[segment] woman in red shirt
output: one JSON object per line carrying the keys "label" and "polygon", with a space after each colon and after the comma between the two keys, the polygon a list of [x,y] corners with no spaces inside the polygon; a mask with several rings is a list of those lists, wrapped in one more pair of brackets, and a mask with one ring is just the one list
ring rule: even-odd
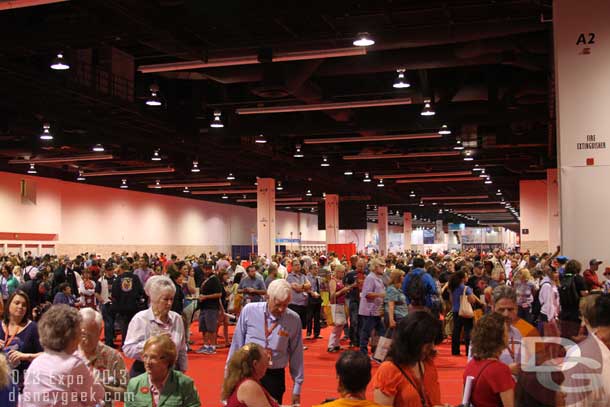
{"label": "woman in red shirt", "polygon": [[514,407],[514,390],[515,384],[509,366],[499,361],[498,357],[507,346],[508,342],[508,325],[505,317],[497,313],[490,313],[480,319],[474,329],[471,342],[473,359],[466,366],[463,377],[465,382],[468,376],[474,377],[470,400],[471,404],[477,407]]}

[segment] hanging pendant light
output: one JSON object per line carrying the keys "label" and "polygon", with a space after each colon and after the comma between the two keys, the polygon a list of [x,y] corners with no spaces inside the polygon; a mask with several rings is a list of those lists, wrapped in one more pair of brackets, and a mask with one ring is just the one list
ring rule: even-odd
{"label": "hanging pendant light", "polygon": [[230,174],[226,177],[226,179],[231,181],[236,179],[234,175],[232,173],[228,173]]}
{"label": "hanging pendant light", "polygon": [[383,179],[379,179],[379,183],[378,181],[377,187],[380,187],[381,188],[385,186],[383,182]]}
{"label": "hanging pendant light", "polygon": [[372,38],[368,32],[362,32],[357,34],[357,36],[353,43],[354,46],[365,47],[370,46],[375,44],[375,42]]}
{"label": "hanging pendant light", "polygon": [[158,95],[159,91],[159,87],[156,83],[152,83],[154,84],[151,84],[149,89],[150,91],[150,95],[147,99],[146,101],[146,105],[155,107],[163,105]]}
{"label": "hanging pendant light", "polygon": [[52,70],[66,70],[70,69],[70,65],[66,61],[62,52],[59,52],[53,60],[50,66]]}
{"label": "hanging pendant light", "polygon": [[449,135],[452,133],[451,131],[446,124],[443,124],[438,132],[438,134],[443,135]]}
{"label": "hanging pendant light", "polygon": [[224,125],[221,119],[221,111],[217,110],[215,110],[213,114],[214,117],[213,118],[212,122],[210,123],[210,127],[215,128],[222,128],[225,126]]}
{"label": "hanging pendant light", "polygon": [[43,140],[47,141],[49,140],[53,140],[53,136],[50,131],[50,124],[47,122],[46,121],[43,125],[43,131],[40,136],[40,139]]}
{"label": "hanging pendant light", "polygon": [[126,189],[128,188],[127,181],[126,179],[122,179],[120,187],[122,189]]}
{"label": "hanging pendant light", "polygon": [[364,177],[363,182],[370,183],[371,181],[371,179],[368,172],[366,172]]}
{"label": "hanging pendant light", "polygon": [[160,180],[156,180],[155,183],[155,189],[160,189],[162,188],[160,184]]}
{"label": "hanging pendant light", "polygon": [[192,165],[191,172],[194,173],[198,173],[200,172],[200,168],[198,166],[198,161],[194,160]]}
{"label": "hanging pendant light", "polygon": [[264,135],[262,134],[260,134],[255,137],[255,143],[259,144],[263,144],[267,143],[267,141]]}
{"label": "hanging pendant light", "polygon": [[454,150],[458,150],[459,151],[464,150],[464,146],[462,144],[461,140],[459,139],[456,140],[456,144],[453,148]]}
{"label": "hanging pendant light", "polygon": [[423,108],[421,113],[419,113],[423,116],[434,116],[435,114],[435,112],[432,107],[430,99],[426,99],[424,102],[424,108]]}
{"label": "hanging pendant light", "polygon": [[105,151],[104,147],[100,144],[99,143],[94,146],[93,145],[92,151],[97,152],[103,152]]}
{"label": "hanging pendant light", "polygon": [[293,155],[294,158],[303,158],[304,156],[304,155],[301,150],[301,145],[299,144],[298,143],[295,147],[295,152]]}
{"label": "hanging pendant light", "polygon": [[79,170],[78,175],[76,179],[78,181],[85,181],[86,179],[82,170]]}
{"label": "hanging pendant light", "polygon": [[323,159],[320,165],[322,167],[329,167],[330,165],[326,156],[323,156]]}
{"label": "hanging pendant light", "polygon": [[151,158],[152,161],[161,161],[162,159],[159,152],[159,149],[155,149],[157,150],[154,150],[153,155]]}
{"label": "hanging pendant light", "polygon": [[34,163],[30,163],[30,166],[28,170],[27,171],[28,174],[37,174],[37,169],[36,171],[35,165]]}
{"label": "hanging pendant light", "polygon": [[397,69],[398,76],[393,85],[394,88],[401,89],[408,88],[412,85],[406,80],[405,75],[406,70],[403,68],[400,69]]}
{"label": "hanging pendant light", "polygon": [[311,191],[311,190],[308,189],[305,195],[308,197],[311,197],[313,195]]}

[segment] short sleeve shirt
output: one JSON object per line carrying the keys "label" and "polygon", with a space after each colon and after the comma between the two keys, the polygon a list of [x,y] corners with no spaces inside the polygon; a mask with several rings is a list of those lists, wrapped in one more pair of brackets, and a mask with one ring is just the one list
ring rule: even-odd
{"label": "short sleeve shirt", "polygon": [[[382,363],[376,372],[373,381],[374,388],[380,391],[387,396],[394,397],[394,405],[404,407],[422,407],[421,399],[417,389],[407,380],[393,362],[387,361]],[[423,388],[424,393],[428,407],[441,404],[440,393],[440,387],[437,370],[433,361],[428,361],[424,363],[423,387],[420,382],[407,367],[402,367],[403,371],[408,375],[413,383]]]}
{"label": "short sleeve shirt", "polygon": [[466,366],[463,376],[464,382],[468,376],[472,376],[476,378],[471,398],[471,403],[478,407],[496,407],[502,405],[500,393],[513,389],[515,385],[510,369],[507,365],[499,361],[479,360],[472,359]]}
{"label": "short sleeve shirt", "polygon": [[[222,287],[218,278],[216,275],[213,275],[203,283],[201,289],[201,295],[209,295],[222,293]],[[200,303],[202,309],[219,309],[219,299],[211,299],[205,300]]]}
{"label": "short sleeve shirt", "polygon": [[[459,312],[460,304],[460,299],[464,292],[464,288],[465,288],[464,284],[460,284],[460,286],[455,289],[452,293],[452,310],[454,314]],[[466,287],[466,295],[470,295],[473,293],[471,288],[467,286]]]}

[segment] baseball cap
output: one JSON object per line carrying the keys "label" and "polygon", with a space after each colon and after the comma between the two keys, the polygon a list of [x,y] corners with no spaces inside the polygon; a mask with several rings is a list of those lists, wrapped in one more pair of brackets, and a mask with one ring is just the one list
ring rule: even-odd
{"label": "baseball cap", "polygon": [[590,266],[594,265],[598,265],[603,263],[604,262],[597,259],[593,258],[595,259],[591,259],[589,263]]}
{"label": "baseball cap", "polygon": [[563,263],[567,262],[569,260],[568,257],[564,256],[559,256],[556,258],[558,262]]}
{"label": "baseball cap", "polygon": [[538,257],[534,255],[529,257],[530,261],[537,262],[538,262]]}
{"label": "baseball cap", "polygon": [[372,260],[370,264],[371,266],[371,268],[373,268],[377,266],[385,266],[386,264],[384,259],[382,258],[376,258]]}

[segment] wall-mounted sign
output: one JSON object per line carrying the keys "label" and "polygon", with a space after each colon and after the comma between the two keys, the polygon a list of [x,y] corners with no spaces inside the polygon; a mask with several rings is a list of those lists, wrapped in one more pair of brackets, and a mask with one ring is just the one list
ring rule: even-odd
{"label": "wall-mounted sign", "polygon": [[526,235],[529,234],[529,229],[522,229],[522,235]]}

